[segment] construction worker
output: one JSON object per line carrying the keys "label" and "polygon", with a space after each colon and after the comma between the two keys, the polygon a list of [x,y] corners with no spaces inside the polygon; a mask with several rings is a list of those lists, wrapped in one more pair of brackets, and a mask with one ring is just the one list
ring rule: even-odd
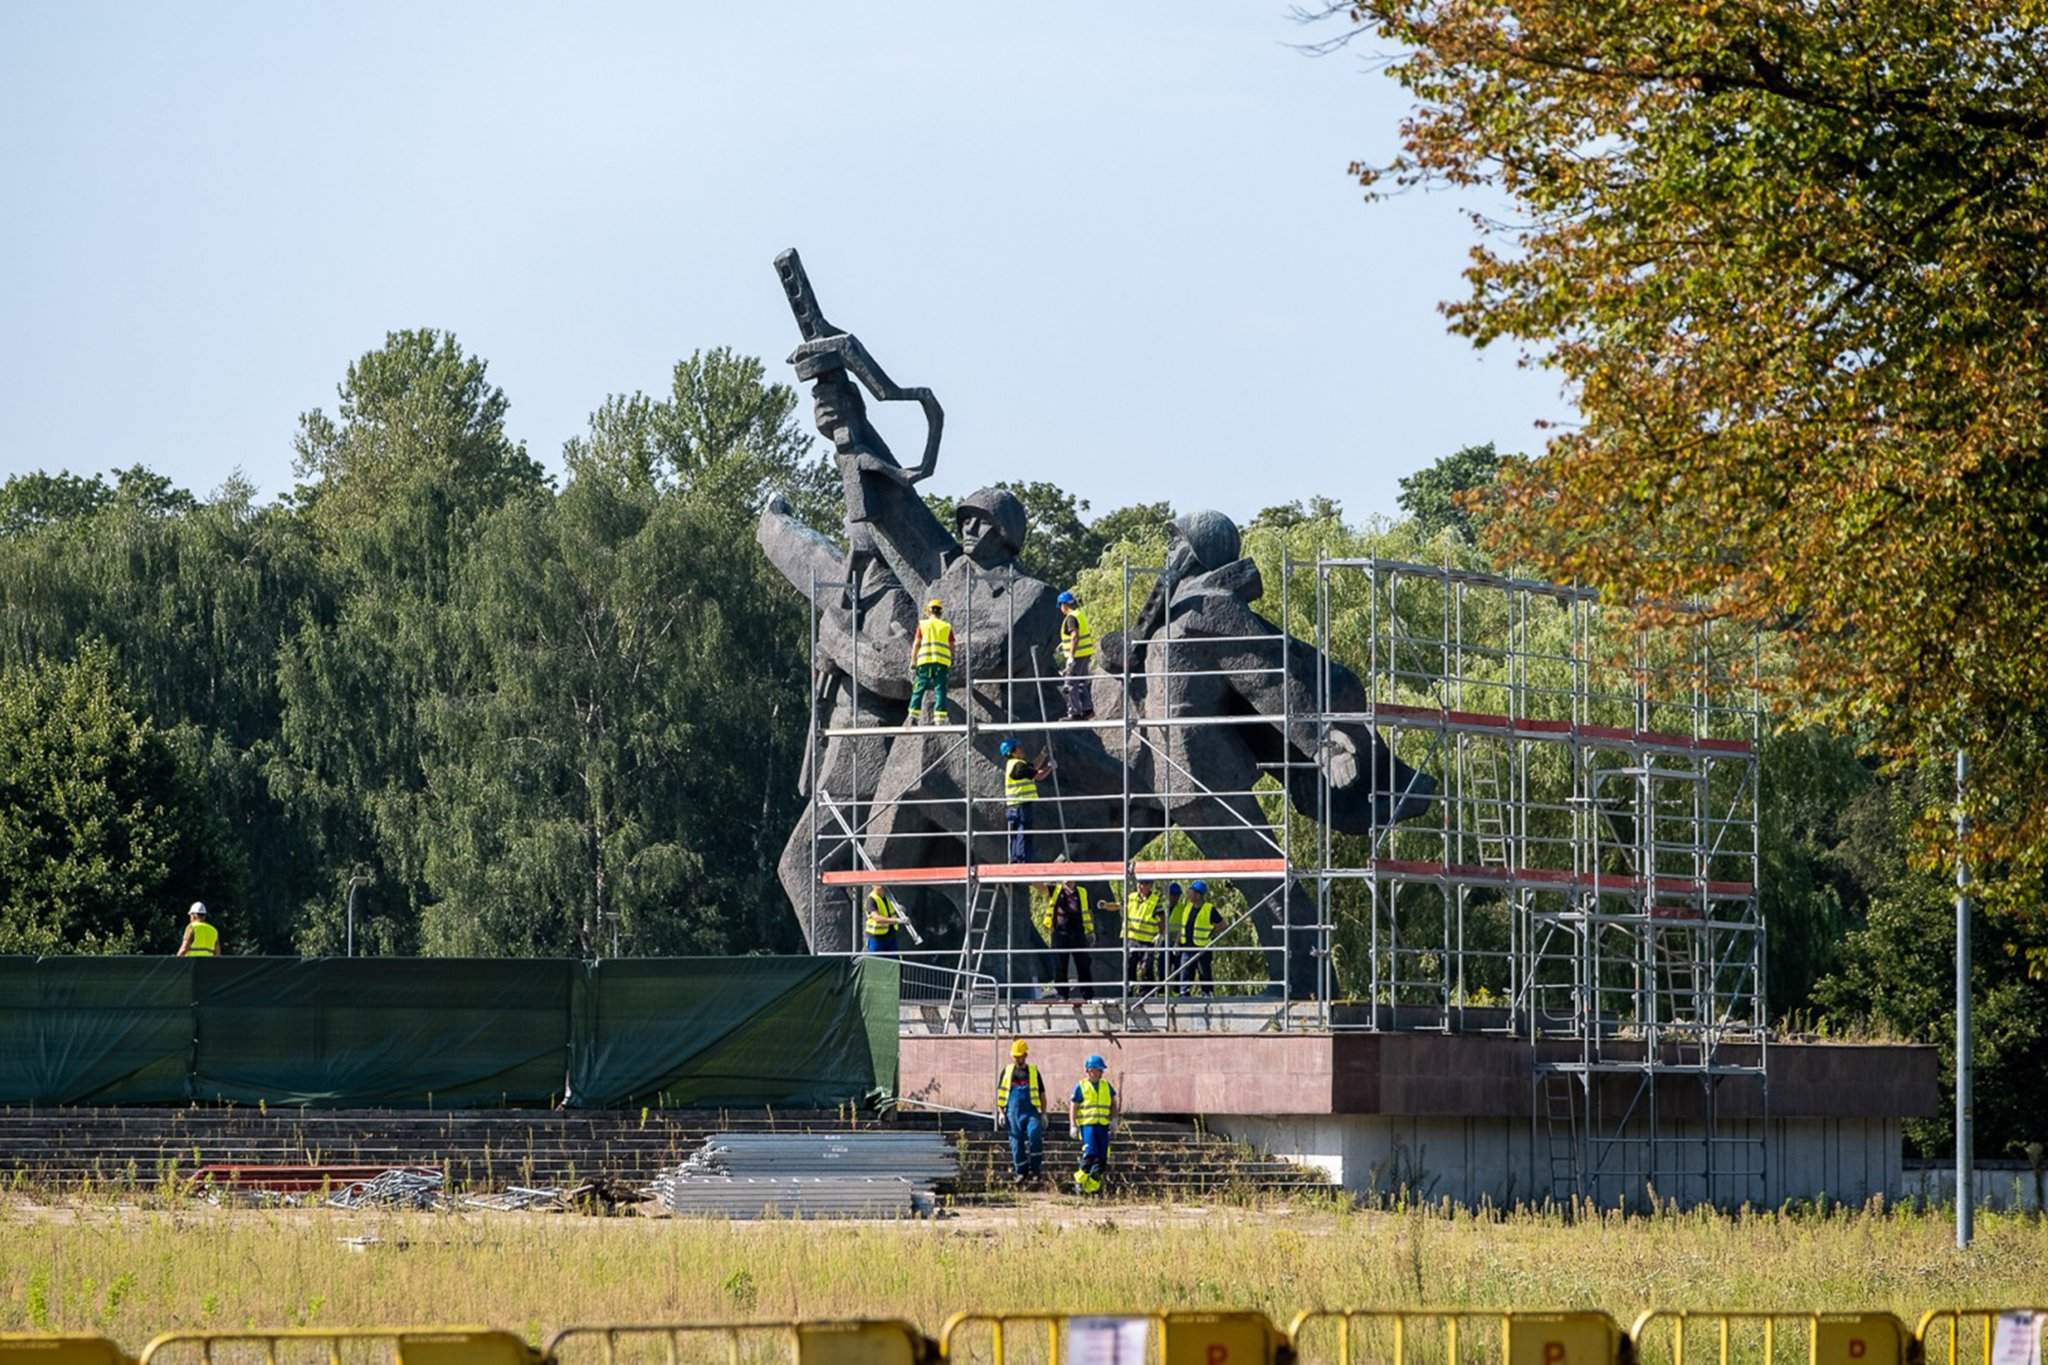
{"label": "construction worker", "polygon": [[927,616],[918,623],[911,642],[911,660],[913,685],[905,725],[914,726],[920,721],[924,696],[929,692],[933,699],[933,723],[941,725],[948,723],[947,689],[952,665],[952,626],[944,619],[942,599],[934,598],[927,603]]}
{"label": "construction worker", "polygon": [[1064,661],[1065,687],[1069,720],[1093,719],[1092,688],[1089,678],[1096,645],[1086,617],[1072,591],[1061,591],[1057,600],[1062,616],[1060,642],[1060,652]]}
{"label": "construction worker", "polygon": [[1220,915],[1216,905],[1209,899],[1206,881],[1195,880],[1188,887],[1188,900],[1178,913],[1181,933],[1177,935],[1181,952],[1181,975],[1190,994],[1195,993],[1196,983],[1201,983],[1201,994],[1214,994],[1213,964],[1211,948]]}
{"label": "construction worker", "polygon": [[1043,1178],[1045,1095],[1042,1079],[1037,1067],[1028,1061],[1028,1044],[1019,1038],[1012,1043],[1010,1063],[1000,1069],[996,1081],[996,1119],[998,1128],[1007,1128],[1011,1149],[1014,1180],[1018,1183]]}
{"label": "construction worker", "polygon": [[1163,980],[1170,984],[1178,983],[1182,956],[1179,950],[1179,944],[1184,932],[1185,906],[1182,889],[1178,882],[1167,882],[1165,889],[1164,903],[1161,909],[1161,919],[1163,927],[1160,964],[1164,971]]}
{"label": "construction worker", "polygon": [[[1093,947],[1094,923],[1088,891],[1069,879],[1045,884],[1032,895],[1034,926],[1050,950],[1050,964],[1044,979],[1056,999],[1085,998],[1090,992],[1092,978],[1088,952]],[[1066,965],[1070,958],[1073,965],[1073,997],[1067,989]],[[1067,862],[1064,853],[1055,862]]]}
{"label": "construction worker", "polygon": [[1090,1055],[1084,1064],[1085,1078],[1075,1086],[1070,1097],[1070,1136],[1078,1137],[1081,1144],[1081,1157],[1074,1175],[1076,1192],[1084,1195],[1102,1192],[1111,1134],[1118,1107],[1118,1097],[1114,1086],[1105,1079],[1105,1061],[1100,1055]]}
{"label": "construction worker", "polygon": [[895,956],[898,952],[896,929],[907,922],[907,917],[902,908],[879,883],[868,894],[864,919],[865,951],[868,955],[883,956]]}
{"label": "construction worker", "polygon": [[1132,981],[1160,983],[1164,975],[1160,943],[1163,928],[1159,893],[1148,880],[1139,879],[1121,906],[1125,939],[1129,946]]}
{"label": "construction worker", "polygon": [[188,923],[185,929],[176,956],[211,957],[218,954],[219,931],[207,921],[207,908],[204,903],[195,901],[188,910]]}
{"label": "construction worker", "polygon": [[1042,757],[1036,765],[1020,755],[1015,740],[1005,739],[998,745],[998,754],[1003,765],[1006,827],[1009,833],[1009,855],[1012,862],[1031,862],[1030,839],[1030,804],[1039,799],[1037,781],[1048,777],[1051,769],[1048,759]]}

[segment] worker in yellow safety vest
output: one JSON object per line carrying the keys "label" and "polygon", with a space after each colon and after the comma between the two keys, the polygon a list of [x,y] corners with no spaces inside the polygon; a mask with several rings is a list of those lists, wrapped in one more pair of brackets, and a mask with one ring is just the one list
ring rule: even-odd
{"label": "worker in yellow safety vest", "polygon": [[1009,856],[1013,863],[1031,861],[1030,838],[1030,804],[1040,799],[1036,782],[1049,776],[1051,769],[1049,758],[1043,758],[1036,764],[1021,755],[1015,740],[1005,739],[998,746],[1004,781],[1005,818],[1009,839]]}
{"label": "worker in yellow safety vest", "polygon": [[207,921],[207,908],[203,902],[193,902],[188,913],[188,923],[185,929],[177,952],[177,956],[210,957],[217,955],[219,938],[218,930]]}
{"label": "worker in yellow safety vest", "polygon": [[1164,976],[1160,941],[1164,927],[1161,913],[1160,894],[1151,881],[1139,878],[1121,904],[1125,940],[1129,946],[1131,977],[1134,982],[1161,982]]}
{"label": "worker in yellow safety vest", "polygon": [[893,956],[898,952],[896,929],[908,920],[902,908],[882,886],[876,885],[868,894],[864,919],[865,952],[870,955]]}
{"label": "worker in yellow safety vest", "polygon": [[1064,663],[1065,688],[1069,720],[1093,719],[1092,686],[1089,680],[1095,643],[1088,621],[1072,591],[1061,591],[1057,600],[1062,616],[1060,642],[1060,650]]}
{"label": "worker in yellow safety vest", "polygon": [[1206,881],[1196,880],[1188,887],[1188,898],[1173,912],[1173,936],[1179,959],[1176,972],[1190,994],[1195,993],[1195,984],[1200,982],[1202,994],[1214,994],[1214,982],[1211,946],[1220,920],[1220,912],[1209,896]]}
{"label": "worker in yellow safety vest", "polygon": [[[1068,999],[1067,961],[1073,962],[1073,998],[1086,998],[1093,984],[1088,951],[1093,947],[1095,927],[1088,891],[1070,879],[1035,887],[1031,897],[1034,928],[1050,950],[1050,962],[1043,978],[1048,994],[1061,999]],[[1068,861],[1064,854],[1054,861],[1061,863]]]}
{"label": "worker in yellow safety vest", "polygon": [[950,623],[943,618],[943,601],[934,597],[927,604],[928,615],[918,623],[911,643],[912,690],[905,724],[912,727],[919,723],[925,697],[928,693],[933,699],[933,723],[942,725],[948,723],[947,691],[952,665],[953,632]]}
{"label": "worker in yellow safety vest", "polygon": [[1106,1080],[1104,1059],[1099,1055],[1090,1055],[1084,1064],[1084,1079],[1074,1087],[1070,1100],[1070,1135],[1080,1139],[1082,1151],[1074,1179],[1077,1194],[1094,1194],[1102,1191],[1109,1152],[1110,1139],[1119,1104],[1116,1088]]}
{"label": "worker in yellow safety vest", "polygon": [[1028,1044],[1019,1038],[1012,1043],[1010,1063],[999,1069],[995,1092],[996,1120],[998,1128],[1007,1128],[1013,1163],[1013,1178],[1017,1183],[1042,1178],[1045,1116],[1045,1092],[1039,1069],[1028,1060]]}

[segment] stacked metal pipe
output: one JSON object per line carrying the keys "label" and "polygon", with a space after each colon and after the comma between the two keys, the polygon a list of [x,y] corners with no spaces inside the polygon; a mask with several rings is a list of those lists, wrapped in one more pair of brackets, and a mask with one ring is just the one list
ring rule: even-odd
{"label": "stacked metal pipe", "polygon": [[935,1210],[937,1186],[954,1181],[959,1171],[956,1154],[941,1132],[896,1132],[862,1133],[718,1133],[707,1138],[702,1148],[652,1184],[654,1195],[674,1213],[742,1219],[766,1216],[802,1218],[903,1217],[926,1215]]}

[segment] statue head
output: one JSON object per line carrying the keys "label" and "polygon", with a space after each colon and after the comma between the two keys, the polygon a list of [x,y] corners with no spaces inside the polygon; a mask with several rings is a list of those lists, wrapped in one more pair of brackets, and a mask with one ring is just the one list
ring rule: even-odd
{"label": "statue head", "polygon": [[1174,521],[1170,527],[1169,576],[1176,580],[1189,574],[1210,571],[1235,561],[1240,557],[1241,543],[1238,529],[1232,520],[1220,512],[1206,510],[1185,514]]}
{"label": "statue head", "polygon": [[1027,518],[1022,504],[1013,494],[998,488],[982,488],[959,500],[955,510],[955,528],[963,549],[974,562],[984,568],[994,568],[1012,560],[1022,549],[1026,534]]}

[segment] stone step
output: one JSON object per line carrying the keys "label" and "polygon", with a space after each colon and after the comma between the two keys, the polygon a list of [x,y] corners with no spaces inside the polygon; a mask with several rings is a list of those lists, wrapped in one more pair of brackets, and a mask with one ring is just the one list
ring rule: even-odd
{"label": "stone step", "polygon": [[[966,1198],[998,1197],[1009,1187],[1008,1141],[987,1120],[952,1114],[851,1115],[843,1111],[548,1111],[544,1110],[336,1111],[192,1107],[177,1109],[0,1110],[0,1170],[43,1184],[152,1183],[167,1174],[187,1176],[200,1165],[345,1163],[353,1165],[428,1166],[446,1170],[457,1187],[569,1183],[598,1176],[645,1181],[694,1152],[707,1135],[722,1131],[938,1131],[961,1152],[961,1175],[954,1192]],[[1267,1158],[1189,1125],[1149,1119],[1123,1125],[1111,1162],[1124,1188],[1170,1194],[1245,1189],[1326,1189],[1321,1175],[1288,1162]],[[1071,1170],[1080,1150],[1057,1119],[1047,1135],[1048,1171]]]}

